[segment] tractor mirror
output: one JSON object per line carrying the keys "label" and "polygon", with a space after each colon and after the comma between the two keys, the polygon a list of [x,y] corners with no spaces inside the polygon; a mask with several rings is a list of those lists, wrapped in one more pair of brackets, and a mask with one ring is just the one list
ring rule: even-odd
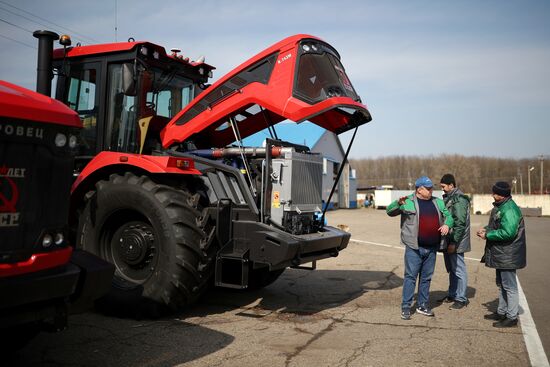
{"label": "tractor mirror", "polygon": [[133,68],[133,64],[129,63],[124,63],[122,66],[122,87],[124,95],[133,96],[137,95],[135,79]]}

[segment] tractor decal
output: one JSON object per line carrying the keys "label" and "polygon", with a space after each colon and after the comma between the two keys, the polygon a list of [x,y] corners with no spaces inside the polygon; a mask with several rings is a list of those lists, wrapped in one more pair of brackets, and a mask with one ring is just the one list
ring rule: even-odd
{"label": "tractor decal", "polygon": [[19,225],[19,219],[20,215],[17,211],[16,205],[19,198],[19,190],[13,178],[24,178],[26,168],[9,168],[3,165],[0,169],[0,227],[13,227]]}
{"label": "tractor decal", "polygon": [[17,125],[7,124],[0,124],[0,134],[6,136],[17,136],[33,138],[42,139],[44,134],[44,129]]}

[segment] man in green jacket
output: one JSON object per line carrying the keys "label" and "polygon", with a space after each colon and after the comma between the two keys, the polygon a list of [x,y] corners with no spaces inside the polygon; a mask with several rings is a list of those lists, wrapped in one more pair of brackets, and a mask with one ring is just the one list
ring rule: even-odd
{"label": "man in green jacket", "polygon": [[496,313],[486,315],[485,319],[496,320],[493,326],[498,327],[515,327],[518,322],[519,300],[516,270],[526,267],[526,241],[524,220],[520,209],[512,199],[510,185],[506,182],[496,182],[492,189],[494,201],[494,207],[491,212],[488,226],[478,231],[477,235],[486,241],[484,260],[487,267],[496,268],[496,282],[499,288],[499,301]]}
{"label": "man in green jacket", "polygon": [[416,312],[426,316],[435,316],[429,305],[429,289],[436,262],[436,252],[442,245],[443,236],[447,235],[453,224],[453,219],[441,199],[432,197],[433,183],[428,177],[423,176],[415,181],[416,192],[408,196],[402,197],[390,204],[386,210],[389,216],[401,215],[401,242],[405,247],[404,261],[405,265],[401,311],[401,318],[408,321],[411,316],[411,310],[416,284],[417,277],[419,277],[417,304]]}
{"label": "man in green jacket", "polygon": [[467,274],[466,265],[464,259],[464,253],[471,250],[470,237],[470,202],[468,197],[457,187],[455,177],[451,174],[444,174],[440,181],[440,186],[445,193],[443,197],[446,207],[452,215],[454,223],[453,228],[447,237],[447,246],[443,248],[445,265],[449,276],[449,283],[448,294],[439,302],[454,302],[450,307],[451,310],[458,310],[468,305],[469,302],[466,295],[467,287]]}

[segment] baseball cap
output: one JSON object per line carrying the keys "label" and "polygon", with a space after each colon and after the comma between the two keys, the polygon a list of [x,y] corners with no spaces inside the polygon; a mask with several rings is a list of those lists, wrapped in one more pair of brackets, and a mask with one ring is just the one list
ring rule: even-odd
{"label": "baseball cap", "polygon": [[416,180],[415,183],[416,188],[417,188],[422,186],[427,188],[431,188],[433,187],[433,183],[429,177],[425,176],[422,176]]}

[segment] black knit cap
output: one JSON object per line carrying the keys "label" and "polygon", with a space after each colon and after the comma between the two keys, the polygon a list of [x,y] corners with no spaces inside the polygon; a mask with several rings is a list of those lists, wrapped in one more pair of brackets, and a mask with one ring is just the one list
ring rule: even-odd
{"label": "black knit cap", "polygon": [[497,182],[496,182],[492,188],[492,192],[495,194],[505,197],[509,197],[511,194],[511,189],[510,185],[507,182],[501,181]]}
{"label": "black knit cap", "polygon": [[448,173],[443,175],[440,181],[440,183],[448,185],[451,184],[456,187],[456,183],[455,178],[453,175]]}

